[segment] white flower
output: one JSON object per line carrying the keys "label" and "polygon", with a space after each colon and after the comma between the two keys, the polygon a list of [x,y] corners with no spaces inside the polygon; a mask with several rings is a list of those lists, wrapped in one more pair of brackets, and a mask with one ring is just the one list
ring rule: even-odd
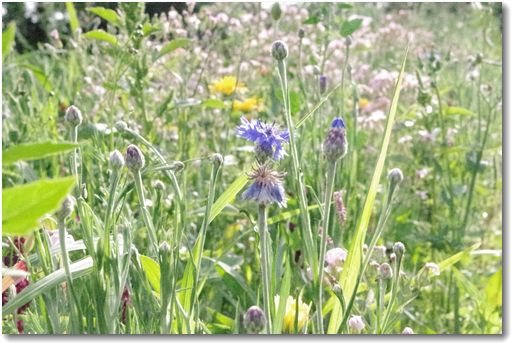
{"label": "white flower", "polygon": [[414,331],[409,327],[405,327],[405,328],[402,333],[403,334],[414,334]]}
{"label": "white flower", "polygon": [[426,262],[425,268],[429,270],[432,274],[434,276],[439,276],[440,274],[440,268],[436,263],[428,262],[427,264]]}
{"label": "white flower", "polygon": [[351,329],[359,331],[363,330],[365,327],[365,325],[361,316],[353,316],[349,319],[348,323]]}

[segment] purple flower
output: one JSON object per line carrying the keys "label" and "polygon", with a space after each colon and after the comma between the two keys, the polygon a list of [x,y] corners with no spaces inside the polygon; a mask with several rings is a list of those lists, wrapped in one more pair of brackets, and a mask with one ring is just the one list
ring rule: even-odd
{"label": "purple flower", "polygon": [[268,157],[272,156],[275,160],[279,160],[283,158],[287,155],[282,146],[282,144],[289,141],[289,134],[288,130],[280,130],[277,124],[269,124],[261,122],[258,120],[253,120],[249,121],[243,117],[241,118],[242,124],[238,128],[238,136],[253,142],[256,143],[256,152],[259,158],[260,162],[264,162]]}
{"label": "purple flower", "polygon": [[348,145],[346,137],[344,120],[341,118],[335,118],[332,122],[331,128],[328,133],[327,137],[324,142],[323,147],[323,151],[327,159],[331,161],[335,161],[340,158],[344,157],[347,153]]}
{"label": "purple flower", "polygon": [[280,207],[286,207],[287,201],[284,189],[282,183],[283,174],[271,169],[265,165],[261,165],[247,175],[254,182],[252,184],[242,196],[242,199],[248,200],[252,200],[262,205],[266,205],[272,203],[276,203]]}

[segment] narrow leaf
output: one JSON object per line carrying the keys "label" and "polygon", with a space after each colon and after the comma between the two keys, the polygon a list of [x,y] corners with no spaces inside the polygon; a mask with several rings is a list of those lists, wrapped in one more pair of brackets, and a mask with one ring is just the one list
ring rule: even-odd
{"label": "narrow leaf", "polygon": [[14,21],[11,21],[7,26],[7,27],[2,34],[2,61],[7,56],[13,47],[15,42],[16,25]]}
{"label": "narrow leaf", "polygon": [[97,15],[108,22],[113,25],[117,25],[119,20],[119,18],[117,14],[114,10],[105,8],[103,7],[89,7],[91,8],[87,8],[87,11]]}
{"label": "narrow leaf", "polygon": [[74,6],[72,2],[66,2],[66,8],[68,13],[70,25],[73,37],[74,36],[75,36],[77,31],[80,27],[76,11]]}
{"label": "narrow leaf", "polygon": [[103,41],[115,46],[118,42],[116,37],[115,36],[104,31],[105,30],[93,30],[88,32],[84,34],[84,37],[97,40]]}
{"label": "narrow leaf", "polygon": [[150,257],[143,255],[139,255],[142,267],[142,268],[146,274],[146,277],[156,293],[160,294],[160,282],[161,276],[160,265]]}
{"label": "narrow leaf", "polygon": [[4,165],[9,165],[21,160],[34,160],[41,159],[48,156],[65,152],[77,147],[79,144],[69,143],[58,143],[47,142],[43,143],[25,144],[17,145],[2,152],[2,161]]}
{"label": "narrow leaf", "polygon": [[209,220],[210,224],[222,210],[235,199],[236,195],[241,191],[248,181],[248,177],[246,172],[242,172],[234,181],[218,198],[212,206],[210,215]]}
{"label": "narrow leaf", "polygon": [[162,47],[162,48],[159,52],[156,59],[158,59],[163,56],[170,53],[175,50],[179,48],[181,48],[187,46],[189,42],[189,40],[185,38],[178,38],[171,41]]}

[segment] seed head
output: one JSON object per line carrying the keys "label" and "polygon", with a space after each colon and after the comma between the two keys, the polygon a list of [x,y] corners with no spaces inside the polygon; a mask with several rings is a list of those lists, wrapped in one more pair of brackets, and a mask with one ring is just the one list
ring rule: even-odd
{"label": "seed head", "polygon": [[251,306],[247,311],[244,316],[243,321],[244,327],[247,333],[253,334],[257,334],[263,330],[266,324],[266,318],[265,314],[262,309],[257,306]]}
{"label": "seed head", "polygon": [[345,124],[342,118],[335,118],[332,123],[331,128],[324,142],[323,147],[323,151],[328,161],[335,161],[345,156],[347,152],[348,146],[345,131]]}
{"label": "seed head", "polygon": [[125,162],[128,169],[133,172],[139,171],[141,169],[145,166],[145,159],[143,154],[140,150],[136,145],[132,144],[127,147]]}
{"label": "seed head", "polygon": [[288,49],[286,43],[280,40],[276,40],[272,45],[271,52],[272,57],[278,61],[281,61],[288,57]]}
{"label": "seed head", "polygon": [[112,171],[117,171],[123,167],[125,163],[123,155],[117,150],[115,150],[110,153],[109,162],[110,167]]}
{"label": "seed head", "polygon": [[83,119],[81,111],[76,106],[72,105],[72,106],[68,107],[65,113],[65,120],[69,125],[74,127],[78,126],[82,123]]}
{"label": "seed head", "polygon": [[380,265],[378,269],[378,276],[379,278],[384,280],[391,279],[393,275],[392,267],[387,263],[385,262]]}

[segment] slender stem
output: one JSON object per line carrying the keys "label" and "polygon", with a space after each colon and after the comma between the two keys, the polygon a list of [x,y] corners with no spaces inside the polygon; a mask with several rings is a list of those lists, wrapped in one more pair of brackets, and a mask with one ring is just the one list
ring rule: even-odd
{"label": "slender stem", "polygon": [[[104,238],[104,253],[106,257],[110,256],[110,223],[114,206],[115,195],[115,191],[117,187],[119,179],[119,174],[117,170],[112,170],[112,176],[108,202],[106,215],[105,219]],[[117,237],[113,237],[114,241]]]}
{"label": "slender stem", "polygon": [[391,297],[382,323],[381,330],[382,331],[378,333],[385,333],[386,326],[387,326],[394,303],[397,297],[397,293],[399,285],[401,267],[402,265],[403,255],[399,257],[398,258],[394,277],[394,281],[391,286]]}
{"label": "slender stem", "polygon": [[151,248],[150,246],[149,250],[150,251],[156,252],[158,247],[157,242],[156,232],[153,223],[152,219],[146,207],[146,202],[141,177],[140,170],[138,170],[133,172],[134,179],[137,192],[139,199],[140,208],[142,213],[143,219],[147,227]]}
{"label": "slender stem", "polygon": [[324,262],[326,251],[328,233],[329,229],[329,225],[331,202],[335,177],[336,161],[328,161],[327,166],[326,182],[324,202],[324,211],[323,224],[319,260],[320,269],[319,267],[318,288],[318,298],[317,311],[318,329],[320,334],[323,334],[324,329],[323,324],[322,308],[323,304],[323,288]]}
{"label": "slender stem", "polygon": [[272,331],[271,309],[270,290],[270,281],[268,253],[267,238],[267,214],[265,205],[259,205],[258,218],[258,225],[260,240],[261,263],[261,267],[263,280],[263,303],[264,311],[266,315],[267,319],[266,324],[266,333],[271,335]]}
{"label": "slender stem", "polygon": [[302,234],[304,239],[307,258],[313,272],[314,279],[317,280],[318,272],[318,262],[316,258],[316,250],[311,227],[303,178],[303,174],[299,162],[299,157],[297,151],[295,137],[295,127],[291,115],[289,92],[287,82],[286,67],[284,59],[283,60],[278,61],[278,70],[284,101],[286,122],[289,133],[290,147],[291,152],[293,177],[296,182],[296,186],[299,199],[299,203],[302,220]]}

